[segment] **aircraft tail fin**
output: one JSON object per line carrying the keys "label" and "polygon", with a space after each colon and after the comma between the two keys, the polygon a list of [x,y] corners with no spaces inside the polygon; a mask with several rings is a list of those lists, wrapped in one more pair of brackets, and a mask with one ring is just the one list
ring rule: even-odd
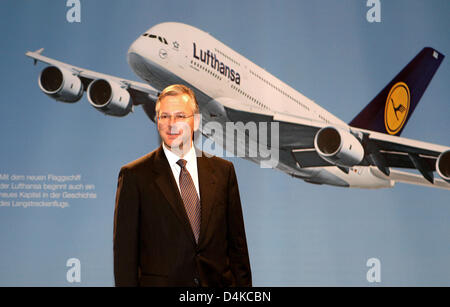
{"label": "aircraft tail fin", "polygon": [[426,89],[445,56],[431,47],[424,47],[417,55],[364,109],[349,123],[350,126],[399,136],[419,102]]}

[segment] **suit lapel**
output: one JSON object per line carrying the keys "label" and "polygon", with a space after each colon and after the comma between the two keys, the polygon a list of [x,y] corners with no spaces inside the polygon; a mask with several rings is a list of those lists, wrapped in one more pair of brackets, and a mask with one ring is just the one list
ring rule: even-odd
{"label": "suit lapel", "polygon": [[[195,239],[180,193],[169,164],[161,145],[156,152],[154,163],[152,170],[155,175],[155,182],[168,202],[170,206],[179,220],[183,225],[184,229],[194,245],[196,244]],[[216,180],[214,170],[207,159],[202,152],[196,150],[197,158],[197,165],[199,184],[201,208],[201,221],[199,241],[198,244],[200,244],[205,236],[213,205],[216,186]]]}
{"label": "suit lapel", "polygon": [[178,187],[175,180],[171,169],[163,150],[161,145],[156,153],[154,162],[154,166],[152,169],[155,174],[155,181],[157,185],[163,194],[172,209],[179,220],[182,224],[187,234],[191,239],[193,244],[196,244],[194,235],[180,195]]}
{"label": "suit lapel", "polygon": [[199,246],[205,236],[213,205],[214,201],[214,197],[216,189],[216,180],[214,170],[211,166],[207,158],[203,154],[197,155],[197,165],[199,181],[199,185],[201,206],[201,221],[199,241]]}

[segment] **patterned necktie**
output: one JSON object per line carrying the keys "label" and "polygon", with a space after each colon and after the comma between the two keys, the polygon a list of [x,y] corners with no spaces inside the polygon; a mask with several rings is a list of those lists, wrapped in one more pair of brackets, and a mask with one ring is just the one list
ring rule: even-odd
{"label": "patterned necktie", "polygon": [[187,160],[181,159],[176,162],[181,168],[179,179],[179,183],[180,187],[181,195],[190,223],[192,229],[197,243],[200,231],[200,222],[201,218],[200,205],[200,201],[193,181],[191,176],[185,166],[186,166]]}

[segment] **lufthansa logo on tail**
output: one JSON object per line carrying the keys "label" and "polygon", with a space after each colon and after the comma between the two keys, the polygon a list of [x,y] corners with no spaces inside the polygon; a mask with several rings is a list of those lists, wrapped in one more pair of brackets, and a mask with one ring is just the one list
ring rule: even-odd
{"label": "lufthansa logo on tail", "polygon": [[393,135],[397,134],[402,128],[407,118],[410,105],[410,92],[408,87],[406,83],[402,82],[397,82],[391,89],[387,97],[385,107],[384,119],[386,131],[390,134]]}

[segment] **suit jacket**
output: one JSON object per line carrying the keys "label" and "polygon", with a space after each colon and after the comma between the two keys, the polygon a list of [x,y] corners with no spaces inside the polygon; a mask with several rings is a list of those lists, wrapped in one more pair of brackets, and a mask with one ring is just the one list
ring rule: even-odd
{"label": "suit jacket", "polygon": [[122,167],[119,174],[114,217],[114,272],[116,286],[214,286],[218,287],[239,286],[251,286],[251,273],[242,212],[236,176],[232,162],[216,157],[197,156],[197,161],[201,207],[201,222],[199,239],[197,245],[175,180],[161,145],[158,149]]}

